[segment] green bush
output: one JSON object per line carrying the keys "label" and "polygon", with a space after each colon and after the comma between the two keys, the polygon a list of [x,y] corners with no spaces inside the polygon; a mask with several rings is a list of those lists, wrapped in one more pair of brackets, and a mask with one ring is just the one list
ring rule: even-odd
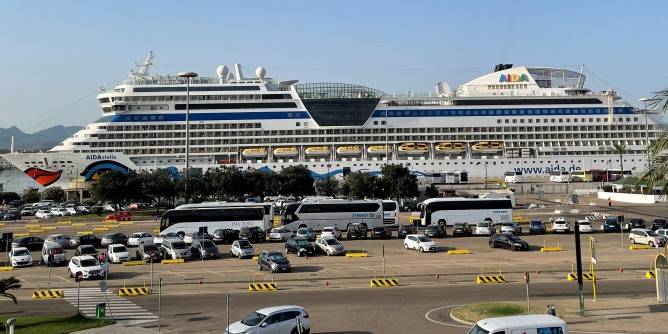
{"label": "green bush", "polygon": [[96,215],[101,216],[103,214],[103,210],[104,211],[102,206],[95,206],[93,207],[92,208],[92,213]]}

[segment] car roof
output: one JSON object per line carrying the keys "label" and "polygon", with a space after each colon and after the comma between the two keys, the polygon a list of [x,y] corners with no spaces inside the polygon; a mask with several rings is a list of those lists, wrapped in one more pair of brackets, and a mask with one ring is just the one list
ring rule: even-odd
{"label": "car roof", "polygon": [[269,307],[257,310],[256,312],[259,313],[266,315],[272,314],[279,311],[289,310],[293,309],[297,309],[301,311],[304,310],[303,307],[296,305],[280,305],[282,306],[277,306]]}
{"label": "car roof", "polygon": [[96,259],[92,256],[88,255],[82,255],[80,256],[76,256],[72,257],[72,259],[89,260],[94,260]]}
{"label": "car roof", "polygon": [[108,245],[108,247],[112,247],[121,246],[125,247],[125,245],[121,244],[112,244]]}
{"label": "car roof", "polygon": [[13,251],[18,250],[29,250],[25,247],[13,247],[11,250]]}
{"label": "car roof", "polygon": [[643,231],[645,232],[652,231],[651,229],[645,228],[634,228],[630,230],[633,231]]}

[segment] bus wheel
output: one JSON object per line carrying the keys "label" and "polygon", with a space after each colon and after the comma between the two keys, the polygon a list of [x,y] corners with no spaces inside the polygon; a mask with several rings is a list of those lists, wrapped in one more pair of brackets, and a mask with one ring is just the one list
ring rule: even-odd
{"label": "bus wheel", "polygon": [[441,225],[445,226],[446,225],[446,221],[442,219],[438,221],[438,224]]}

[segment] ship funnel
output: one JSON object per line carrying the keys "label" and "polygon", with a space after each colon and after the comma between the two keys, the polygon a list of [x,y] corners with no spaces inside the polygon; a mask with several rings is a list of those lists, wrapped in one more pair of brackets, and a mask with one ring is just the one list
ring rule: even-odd
{"label": "ship funnel", "polygon": [[504,64],[497,64],[496,66],[495,64],[494,71],[495,72],[496,72],[500,71],[503,65]]}
{"label": "ship funnel", "polygon": [[235,63],[235,65],[236,79],[239,80],[239,81],[244,79],[242,72],[241,65],[242,64]]}

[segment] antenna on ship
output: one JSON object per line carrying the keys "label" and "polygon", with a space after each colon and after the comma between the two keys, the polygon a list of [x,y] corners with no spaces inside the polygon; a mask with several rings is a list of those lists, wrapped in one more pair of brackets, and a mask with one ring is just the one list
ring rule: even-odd
{"label": "antenna on ship", "polygon": [[237,81],[240,81],[244,79],[243,76],[242,70],[241,68],[241,64],[235,63],[235,67],[236,77]]}
{"label": "antenna on ship", "polygon": [[[152,51],[149,51],[149,53],[147,57],[141,65],[140,66],[138,62],[135,62],[135,67],[140,67],[139,71],[135,73],[132,69],[131,71],[131,76],[147,76],[149,75],[148,71],[151,65],[152,65],[151,60],[153,59],[154,55]],[[141,61],[141,59],[138,60]]]}
{"label": "antenna on ship", "polygon": [[105,92],[106,90],[107,83],[105,82],[104,84],[98,87],[98,91],[101,92]]}
{"label": "antenna on ship", "polygon": [[585,64],[581,65],[581,69],[580,74],[578,78],[577,87],[581,89],[584,85],[584,72]]}

